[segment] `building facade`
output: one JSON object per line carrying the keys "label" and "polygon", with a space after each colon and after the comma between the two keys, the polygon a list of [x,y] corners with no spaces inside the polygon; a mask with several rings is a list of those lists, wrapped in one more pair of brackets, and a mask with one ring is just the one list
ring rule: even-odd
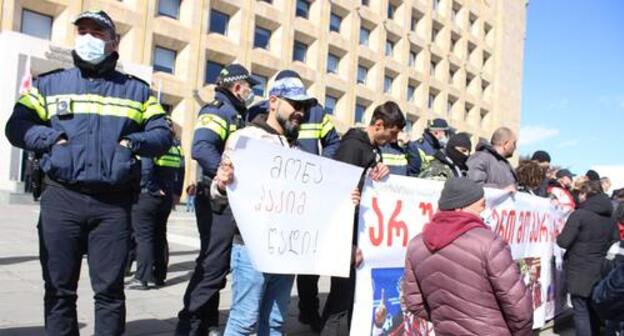
{"label": "building facade", "polygon": [[[445,117],[455,129],[471,133],[475,139],[488,137],[497,126],[505,125],[515,130],[519,129],[524,38],[527,0],[122,0],[0,0],[0,25],[3,35],[10,35],[20,63],[2,64],[2,68],[15,68],[6,85],[17,85],[12,92],[17,92],[25,56],[30,57],[29,44],[39,43],[53,49],[71,50],[75,35],[72,20],[83,10],[97,8],[107,11],[114,20],[121,36],[120,60],[124,68],[151,82],[155,90],[159,91],[162,103],[182,129],[183,148],[189,154],[195,118],[200,107],[212,99],[215,78],[223,65],[235,62],[245,65],[263,84],[254,89],[259,96],[266,94],[266,84],[278,70],[288,68],[298,71],[311,92],[333,115],[338,129],[343,132],[350,126],[366,122],[375,105],[389,99],[396,101],[407,114],[412,138],[418,137],[428,119]],[[12,176],[7,167],[0,167],[0,189],[16,191],[20,188],[14,162]],[[3,98],[0,120],[5,123],[14,100]],[[196,175],[196,165],[187,158],[187,177],[192,181]],[[40,57],[42,71],[55,64],[48,61],[49,52]],[[17,160],[20,155],[13,148],[12,157]],[[3,138],[2,149],[11,147]],[[40,72],[32,61],[34,75]]]}

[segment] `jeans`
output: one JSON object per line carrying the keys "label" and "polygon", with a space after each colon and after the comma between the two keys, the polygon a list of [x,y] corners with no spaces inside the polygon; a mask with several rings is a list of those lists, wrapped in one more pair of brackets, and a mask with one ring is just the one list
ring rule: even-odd
{"label": "jeans", "polygon": [[291,291],[295,275],[283,275],[263,273],[256,271],[251,263],[245,245],[233,244],[231,257],[232,283],[232,306],[227,324],[225,329],[224,336],[243,335],[249,335],[257,331],[257,336],[276,335],[283,335],[285,322],[287,317]]}
{"label": "jeans", "polygon": [[624,335],[624,321],[614,321],[608,320],[606,321],[605,322],[605,331],[604,335],[607,336],[615,336],[619,334],[620,336]]}
{"label": "jeans", "polygon": [[591,306],[591,298],[586,298],[576,295],[571,295],[574,317],[575,332],[577,336],[596,336],[600,335],[600,320]]}
{"label": "jeans", "polygon": [[187,197],[186,208],[186,212],[193,212],[194,210],[194,208],[195,196],[189,196]]}

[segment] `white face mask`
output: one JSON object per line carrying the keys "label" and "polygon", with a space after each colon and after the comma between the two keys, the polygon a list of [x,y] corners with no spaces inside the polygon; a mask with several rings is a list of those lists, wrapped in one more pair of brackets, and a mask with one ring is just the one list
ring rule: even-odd
{"label": "white face mask", "polygon": [[244,103],[246,107],[248,107],[252,105],[254,101],[255,98],[255,94],[253,90],[250,90],[250,92],[244,100]]}
{"label": "white face mask", "polygon": [[104,60],[108,56],[105,51],[106,42],[100,39],[96,38],[89,34],[80,35],[76,38],[75,43],[75,47],[74,49],[79,57],[86,62],[93,64],[98,64]]}

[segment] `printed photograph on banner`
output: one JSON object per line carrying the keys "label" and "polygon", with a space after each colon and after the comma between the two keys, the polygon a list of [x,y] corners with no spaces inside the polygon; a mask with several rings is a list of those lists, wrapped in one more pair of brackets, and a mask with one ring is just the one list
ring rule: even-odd
{"label": "printed photograph on banner", "polygon": [[525,284],[530,291],[533,303],[533,310],[536,310],[544,304],[542,284],[540,280],[542,275],[541,257],[528,257],[517,260],[517,263],[523,280]]}
{"label": "printed photograph on banner", "polygon": [[371,269],[371,276],[373,287],[373,304],[371,336],[426,336],[433,335],[433,326],[424,320],[417,317],[407,311],[403,289],[404,277],[403,279],[404,268],[377,268]]}

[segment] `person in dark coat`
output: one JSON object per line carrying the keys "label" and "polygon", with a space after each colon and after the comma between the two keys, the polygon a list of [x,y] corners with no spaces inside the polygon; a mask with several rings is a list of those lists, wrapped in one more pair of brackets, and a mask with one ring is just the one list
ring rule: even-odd
{"label": "person in dark coat", "polygon": [[611,244],[619,239],[615,221],[612,215],[613,208],[609,198],[603,193],[599,181],[590,181],[581,187],[580,194],[580,207],[570,215],[561,233],[557,238],[557,244],[566,251],[564,258],[564,270],[567,281],[567,290],[571,294],[574,316],[576,334],[580,336],[599,335],[600,321],[590,304],[592,287],[600,280],[603,261]]}

